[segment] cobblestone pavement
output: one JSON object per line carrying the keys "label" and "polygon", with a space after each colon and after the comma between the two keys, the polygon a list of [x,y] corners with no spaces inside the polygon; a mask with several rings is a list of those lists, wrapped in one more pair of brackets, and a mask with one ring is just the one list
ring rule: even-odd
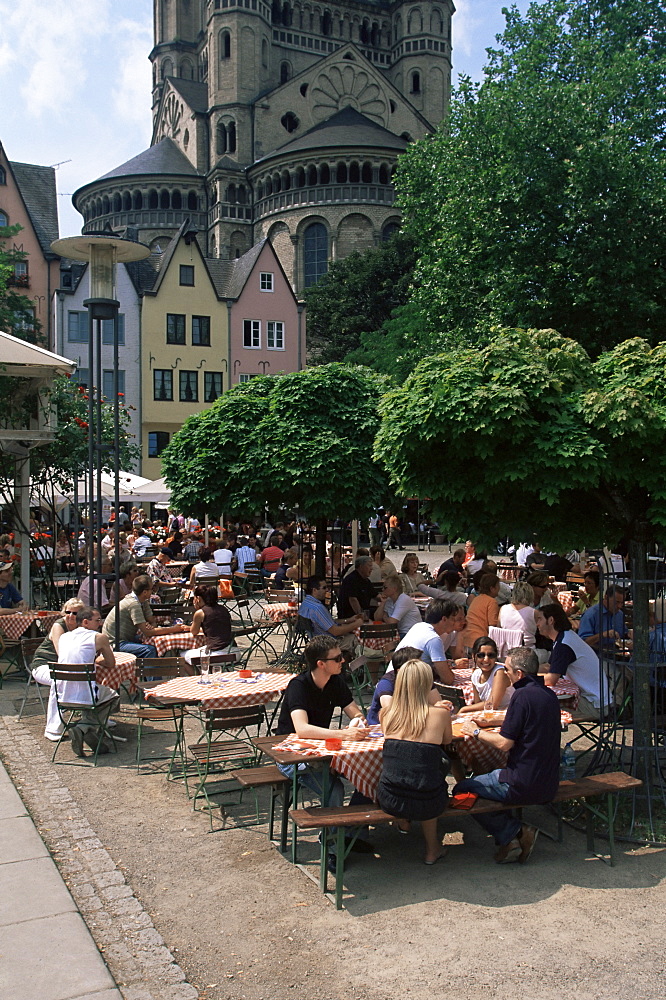
{"label": "cobblestone pavement", "polygon": [[[15,718],[0,714],[0,756],[66,883],[125,1000],[196,1000],[200,993],[189,983],[146,912],[61,780],[57,768],[53,766],[36,741]],[[11,712],[11,703],[4,703]]]}

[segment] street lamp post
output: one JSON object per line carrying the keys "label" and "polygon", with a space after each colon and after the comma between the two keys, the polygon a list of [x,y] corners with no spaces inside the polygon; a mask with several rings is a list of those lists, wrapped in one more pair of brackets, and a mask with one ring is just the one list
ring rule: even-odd
{"label": "street lamp post", "polygon": [[[92,603],[103,604],[99,590],[95,602],[95,567],[93,559],[95,528],[100,533],[102,522],[102,508],[101,475],[103,464],[102,415],[103,386],[102,349],[102,322],[111,319],[113,326],[114,451],[113,456],[115,520],[115,579],[119,582],[120,552],[119,540],[120,450],[120,408],[118,378],[119,356],[118,329],[118,312],[120,304],[116,298],[116,264],[144,259],[150,255],[150,249],[143,244],[111,235],[100,234],[66,238],[54,241],[50,246],[53,251],[63,257],[89,263],[90,287],[89,298],[83,302],[88,311],[88,359],[89,379],[88,404],[88,529],[87,533],[89,592]],[[101,537],[97,549],[97,587],[101,587],[102,548]],[[119,586],[117,582],[116,589],[116,622],[118,622]]]}

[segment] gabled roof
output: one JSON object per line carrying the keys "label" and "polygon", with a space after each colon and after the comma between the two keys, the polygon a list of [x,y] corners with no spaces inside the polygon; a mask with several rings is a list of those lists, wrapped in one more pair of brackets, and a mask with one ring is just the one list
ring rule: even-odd
{"label": "gabled roof", "polygon": [[348,105],[328,119],[314,126],[302,135],[286,143],[256,162],[253,166],[282,154],[315,149],[338,148],[347,146],[390,149],[402,153],[409,145],[408,141],[374,122]]}
{"label": "gabled roof", "polygon": [[49,245],[59,237],[55,169],[51,167],[15,162],[10,162],[11,169],[24,202],[43,253],[53,256]]}
{"label": "gabled roof", "polygon": [[240,295],[256,263],[261,252],[267,241],[265,238],[259,242],[244,254],[232,262],[234,266],[229,282],[227,290],[227,297],[237,299]]}
{"label": "gabled roof", "polygon": [[181,95],[184,100],[193,111],[203,113],[207,112],[208,108],[208,89],[207,84],[201,82],[172,77],[167,77],[168,83]]}

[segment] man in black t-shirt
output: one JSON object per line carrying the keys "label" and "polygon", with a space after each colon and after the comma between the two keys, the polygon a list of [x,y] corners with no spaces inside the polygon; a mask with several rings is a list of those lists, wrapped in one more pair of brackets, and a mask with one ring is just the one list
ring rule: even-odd
{"label": "man in black t-shirt", "polygon": [[339,618],[349,618],[367,612],[378,604],[375,588],[369,580],[374,564],[370,556],[360,556],[356,558],[354,571],[347,573],[341,583],[337,603]]}
{"label": "man in black t-shirt", "polygon": [[[485,798],[506,803],[537,804],[551,802],[559,786],[559,767],[561,728],[559,703],[553,691],[542,684],[537,677],[539,663],[535,652],[527,647],[515,647],[506,654],[505,669],[514,691],[499,733],[480,729],[477,722],[470,720],[463,723],[463,733],[509,754],[506,767],[459,782],[454,789],[454,794],[466,792]],[[532,852],[539,830],[522,822],[510,809],[504,812],[481,814],[474,818],[494,837],[497,848],[495,859],[496,863],[526,862]]]}
{"label": "man in black t-shirt", "polygon": [[[332,738],[359,740],[366,738],[368,731],[363,713],[341,675],[343,657],[336,638],[327,633],[315,637],[304,647],[308,670],[294,677],[286,689],[280,712],[276,733],[281,736],[295,732],[300,738],[322,740]],[[321,797],[322,789],[322,772],[304,763],[298,765],[298,782]],[[344,785],[339,777],[330,774],[327,800],[324,805],[340,807],[344,799]],[[350,720],[350,726],[342,730],[329,728],[335,708],[341,708]],[[353,849],[368,853],[372,849],[364,840],[356,839]],[[292,778],[295,765],[277,765],[287,777]],[[352,796],[350,804],[369,801],[356,791]],[[335,871],[335,858],[328,857],[329,869]]]}

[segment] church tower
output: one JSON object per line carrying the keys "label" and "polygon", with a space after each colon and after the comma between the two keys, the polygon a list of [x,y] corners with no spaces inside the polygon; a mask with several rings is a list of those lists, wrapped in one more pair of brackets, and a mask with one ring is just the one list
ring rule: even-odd
{"label": "church tower", "polygon": [[263,238],[269,237],[297,294],[320,278],[333,260],[367,249],[386,238],[401,225],[392,180],[398,157],[410,143],[430,133],[445,115],[450,91],[453,0],[255,0],[154,0],[153,90],[153,137],[150,149],[77,191],[73,201],[84,216],[84,232],[133,229],[150,245],[160,246],[188,218],[210,257],[228,260],[242,255]]}

